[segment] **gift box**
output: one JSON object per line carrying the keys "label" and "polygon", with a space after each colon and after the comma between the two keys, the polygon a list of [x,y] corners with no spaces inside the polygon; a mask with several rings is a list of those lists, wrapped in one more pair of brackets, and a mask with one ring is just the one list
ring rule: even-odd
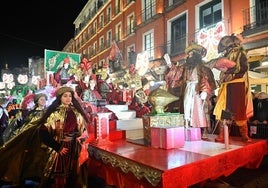
{"label": "gift box", "polygon": [[110,131],[118,129],[117,128],[117,120],[109,120],[109,129]]}
{"label": "gift box", "polygon": [[126,131],[124,130],[110,130],[109,135],[109,140],[112,141],[124,139],[126,139]]}
{"label": "gift box", "polygon": [[150,144],[151,140],[151,132],[150,128],[153,127],[184,127],[184,115],[179,113],[163,113],[165,114],[148,115],[144,115],[142,118],[143,124],[144,138],[146,142],[146,143]]}
{"label": "gift box", "polygon": [[170,127],[166,128],[158,127],[151,127],[151,146],[156,148],[169,149],[183,147],[185,143],[185,138],[184,127]]}
{"label": "gift box", "polygon": [[201,128],[186,128],[185,131],[185,140],[188,141],[196,141],[201,140]]}

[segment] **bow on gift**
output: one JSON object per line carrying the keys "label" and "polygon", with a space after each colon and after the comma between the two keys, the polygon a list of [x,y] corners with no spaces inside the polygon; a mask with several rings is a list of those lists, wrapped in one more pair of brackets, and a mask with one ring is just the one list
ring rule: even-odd
{"label": "bow on gift", "polygon": [[89,70],[90,70],[92,66],[91,61],[87,60],[89,59],[83,58],[80,64],[81,69],[87,74],[89,74]]}

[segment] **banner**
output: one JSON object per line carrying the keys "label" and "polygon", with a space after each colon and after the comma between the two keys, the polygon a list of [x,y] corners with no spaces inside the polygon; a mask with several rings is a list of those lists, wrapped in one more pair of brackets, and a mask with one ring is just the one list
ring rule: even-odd
{"label": "banner", "polygon": [[65,59],[68,58],[71,66],[75,64],[79,64],[80,62],[80,58],[81,54],[72,53],[66,52],[57,51],[49,50],[45,49],[45,56],[44,54],[45,60],[45,70],[48,71],[56,72],[57,70],[63,66],[64,62]]}

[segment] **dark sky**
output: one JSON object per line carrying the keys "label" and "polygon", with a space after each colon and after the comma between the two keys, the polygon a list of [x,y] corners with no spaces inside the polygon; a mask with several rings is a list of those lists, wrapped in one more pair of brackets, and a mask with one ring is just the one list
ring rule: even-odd
{"label": "dark sky", "polygon": [[87,2],[87,0],[49,0],[41,1],[37,0],[15,1],[8,0],[1,5],[0,18],[0,65],[2,69],[6,63],[7,63],[11,69],[15,67],[26,66],[28,65],[28,58],[36,56],[44,57],[44,49],[57,50],[62,50],[63,48],[74,35],[74,31],[75,27],[73,23]]}

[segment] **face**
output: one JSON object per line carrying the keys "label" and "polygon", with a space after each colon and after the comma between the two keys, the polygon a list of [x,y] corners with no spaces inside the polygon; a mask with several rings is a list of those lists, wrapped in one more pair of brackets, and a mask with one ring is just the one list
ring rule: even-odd
{"label": "face", "polygon": [[40,97],[37,102],[38,106],[41,107],[45,107],[46,105],[46,98],[44,97]]}
{"label": "face", "polygon": [[199,53],[194,50],[193,50],[189,52],[188,55],[187,60],[186,58],[186,63],[189,65],[194,67],[202,61],[202,57]]}
{"label": "face", "polygon": [[96,85],[96,81],[94,80],[90,80],[89,84],[90,82],[90,86],[91,90],[94,90]]}
{"label": "face", "polygon": [[66,92],[62,94],[61,99],[61,103],[66,106],[69,106],[71,104],[72,100],[72,93],[70,92]]}

